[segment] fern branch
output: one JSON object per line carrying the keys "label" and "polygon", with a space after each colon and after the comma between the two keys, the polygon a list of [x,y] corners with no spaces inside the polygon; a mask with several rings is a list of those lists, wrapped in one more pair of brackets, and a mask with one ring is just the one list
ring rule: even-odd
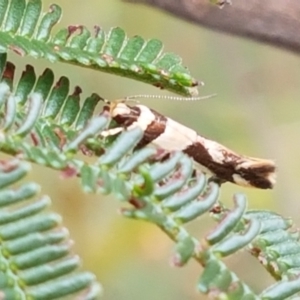
{"label": "fern branch", "polygon": [[93,35],[85,26],[70,26],[59,31],[55,35],[51,35],[51,31],[61,17],[62,13],[60,6],[52,5],[47,13],[42,16],[42,0],[31,1],[19,0],[0,0],[0,52],[5,52],[9,49],[23,56],[28,55],[38,58],[46,58],[52,62],[57,61],[65,62],[88,68],[123,76],[148,83],[161,88],[185,95],[198,95],[197,87],[198,81],[191,77],[188,70],[182,66],[182,61],[180,57],[171,53],[164,53],[162,42],[156,39],[145,41],[142,37],[138,36],[127,38],[125,32],[120,28],[112,28],[107,34],[97,26]]}
{"label": "fern branch", "polygon": [[[221,258],[230,255],[252,243],[250,250],[254,253],[262,239],[266,240],[266,232],[271,233],[269,241],[275,248],[278,229],[293,238],[294,243],[298,245],[298,235],[290,235],[288,231],[290,223],[279,216],[270,228],[270,217],[275,215],[271,213],[264,219],[262,213],[252,213],[246,211],[246,198],[238,194],[235,199],[235,207],[231,210],[227,210],[217,203],[219,188],[214,183],[207,184],[205,176],[198,174],[195,178],[192,161],[181,153],[174,153],[166,162],[153,163],[158,152],[154,149],[148,148],[132,152],[144,132],[138,129],[127,131],[112,141],[103,139],[100,132],[110,124],[110,115],[104,112],[98,116],[94,116],[94,110],[101,97],[94,95],[85,100],[82,106],[78,105],[80,88],[76,88],[74,93],[68,96],[69,82],[64,76],[53,88],[54,76],[51,70],[47,69],[37,80],[32,67],[27,67],[17,86],[16,92],[12,94],[14,74],[14,66],[10,63],[5,64],[5,56],[1,55],[0,60],[2,78],[0,85],[0,99],[3,122],[2,134],[0,146],[1,151],[16,155],[30,161],[63,171],[66,176],[79,176],[85,190],[90,192],[113,193],[122,201],[127,201],[132,205],[132,209],[123,209],[122,214],[127,217],[149,221],[160,227],[176,244],[173,263],[178,266],[184,265],[192,257],[205,268],[197,287],[199,291],[209,294],[218,299],[226,294],[230,299],[235,297],[256,299],[272,295],[271,300],[286,294],[292,295],[299,291],[293,276],[286,276],[284,269],[279,268],[276,279],[281,281],[258,296],[223,263]],[[183,225],[210,211],[218,221],[217,227],[200,241],[189,234]],[[81,151],[95,156],[96,160],[92,164],[76,158],[76,152]],[[290,270],[296,271],[296,258],[292,260]],[[264,266],[269,271],[273,261],[269,260]],[[277,250],[280,256],[285,253]],[[271,246],[269,253],[273,251]],[[267,250],[263,249],[267,255]]]}
{"label": "fern branch", "polygon": [[38,192],[40,188],[34,183],[24,183],[16,187],[14,184],[25,176],[29,170],[29,164],[14,159],[9,161],[2,161],[0,165],[0,203],[1,269],[1,299],[53,299],[64,296],[77,294],[79,297],[84,295],[85,299],[98,297],[102,287],[95,281],[95,276],[86,272],[79,272],[79,258],[70,252],[71,242],[68,237],[68,231],[61,226],[61,217],[56,214],[44,211],[50,204],[50,199],[45,196],[37,200],[31,200]]}

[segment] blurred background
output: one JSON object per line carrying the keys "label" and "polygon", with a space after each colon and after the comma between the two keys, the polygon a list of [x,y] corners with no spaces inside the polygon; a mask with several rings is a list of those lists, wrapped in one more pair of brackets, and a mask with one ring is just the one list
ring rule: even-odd
{"label": "blurred background", "polygon": [[[240,153],[275,160],[278,166],[278,183],[273,191],[245,189],[228,183],[222,187],[221,200],[231,207],[233,193],[242,192],[247,195],[250,208],[269,209],[290,217],[299,225],[300,163],[299,119],[300,113],[300,59],[293,54],[252,42],[206,30],[145,6],[126,4],[119,0],[57,1],[64,13],[61,23],[54,30],[76,24],[85,24],[90,30],[96,24],[107,30],[114,26],[121,26],[129,36],[138,34],[144,37],[161,39],[165,46],[165,51],[174,52],[181,56],[194,77],[205,82],[205,86],[200,88],[200,96],[217,93],[217,97],[201,102],[177,102],[166,100],[142,100],[142,103],[196,130],[201,134],[216,140]],[[121,205],[114,197],[104,197],[100,195],[87,195],[82,192],[77,179],[62,180],[55,171],[35,166],[31,177],[43,186],[42,192],[51,196],[53,200],[53,210],[61,214],[75,244],[73,250],[81,256],[84,268],[93,272],[105,287],[103,299],[146,300],[163,299],[167,300],[206,299],[196,291],[197,280],[202,271],[200,266],[193,261],[183,268],[172,268],[169,263],[173,248],[173,244],[166,235],[153,225],[123,218],[117,213]],[[83,90],[83,99],[93,91],[110,100],[133,94],[168,94],[151,86],[123,78],[65,64],[51,64],[47,61],[19,57],[11,53],[9,59],[16,64],[18,74],[24,69],[25,64],[34,65],[39,75],[47,66],[54,70],[57,79],[63,75],[69,77],[73,85],[80,85]],[[272,279],[253,257],[246,253],[239,253],[232,258],[227,259],[226,263],[257,292],[274,283]],[[214,224],[207,216],[187,226],[196,237],[202,237]],[[53,2],[44,0],[44,11]]]}

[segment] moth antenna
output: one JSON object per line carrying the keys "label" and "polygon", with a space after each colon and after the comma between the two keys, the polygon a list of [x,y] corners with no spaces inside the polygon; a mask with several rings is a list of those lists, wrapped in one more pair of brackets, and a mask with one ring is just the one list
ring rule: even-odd
{"label": "moth antenna", "polygon": [[153,95],[141,94],[139,95],[135,95],[124,97],[124,100],[133,100],[138,98],[159,99],[163,99],[179,101],[196,101],[208,99],[216,96],[216,94],[206,95],[208,96],[190,97],[181,97],[162,95]]}
{"label": "moth antenna", "polygon": [[[140,101],[135,99],[135,96],[134,98],[128,97],[124,97],[121,101],[125,102],[129,102],[129,101],[136,104],[140,103]],[[136,98],[138,98],[137,96]]]}

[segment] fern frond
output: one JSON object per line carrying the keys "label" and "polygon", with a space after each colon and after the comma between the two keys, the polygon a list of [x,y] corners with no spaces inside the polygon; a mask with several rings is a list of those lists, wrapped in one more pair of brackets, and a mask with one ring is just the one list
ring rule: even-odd
{"label": "fern frond", "polygon": [[[300,239],[299,230],[293,227],[293,223],[289,218],[285,218],[276,213],[269,211],[250,210],[245,212],[244,216],[244,220],[256,220],[262,225],[259,234],[250,242],[246,248],[253,256],[257,258],[267,271],[276,279],[277,283],[269,287],[260,294],[260,299],[285,299],[289,297],[289,299],[298,299],[299,293],[299,279],[300,270],[299,265],[300,259],[299,255],[300,251]],[[213,214],[216,219],[220,222],[228,212],[224,207],[220,207]],[[237,224],[234,230],[237,231],[245,230],[244,221]]]}
{"label": "fern frond", "polygon": [[[252,219],[258,219],[262,225],[261,233],[251,243],[248,248],[251,254],[258,258],[261,263],[278,282],[261,293],[261,297],[264,297],[273,299],[279,295],[283,299],[290,297],[296,293],[299,293],[300,258],[300,247],[299,230],[292,227],[292,221],[270,211],[247,211],[247,216]],[[296,298],[291,299],[297,299],[297,295]]]}
{"label": "fern frond", "polygon": [[70,251],[72,243],[69,239],[67,230],[61,226],[61,216],[44,210],[50,205],[50,199],[45,196],[33,201],[40,188],[34,183],[15,184],[26,175],[29,169],[28,163],[20,163],[17,159],[2,161],[0,165],[0,218],[1,278],[1,299],[53,299],[64,296],[77,294],[79,297],[84,295],[85,299],[98,297],[101,289],[93,274],[78,271],[80,259]]}
{"label": "fern frond", "polygon": [[[67,107],[68,97],[61,101],[62,113],[55,109],[55,114],[45,116],[43,107],[52,107],[48,105],[51,95],[46,102],[45,96],[51,94],[49,86],[38,92],[34,91],[27,96],[27,100],[17,101],[26,98],[21,93],[18,98],[10,93],[10,83],[13,79],[12,64],[7,64],[1,85],[6,87],[6,99],[1,99],[7,107],[11,105],[12,109],[4,114],[10,125],[4,127],[4,134],[1,144],[1,150],[10,153],[17,153],[25,159],[50,166],[64,171],[66,175],[70,174],[80,176],[87,191],[99,191],[103,193],[113,193],[123,201],[128,201],[134,209],[122,209],[123,216],[146,220],[154,223],[164,230],[177,244],[177,264],[184,264],[193,256],[205,267],[209,261],[214,260],[222,266],[222,270],[231,273],[222,262],[218,260],[211,247],[203,252],[198,251],[200,245],[196,239],[188,234],[182,225],[209,211],[216,203],[218,196],[218,186],[214,184],[207,185],[204,174],[193,178],[193,162],[182,153],[176,153],[164,162],[153,163],[157,154],[155,149],[144,149],[132,153],[134,148],[141,138],[143,133],[139,128],[125,132],[112,142],[105,145],[102,138],[102,145],[106,151],[93,163],[85,163],[74,156],[80,147],[87,144],[89,137],[95,139],[109,122],[109,115],[103,114],[83,123],[82,131],[72,134],[73,125],[80,110],[77,104],[75,112],[71,106]],[[43,132],[53,121],[59,126],[64,138],[58,142],[52,143],[52,148],[44,147],[50,143],[44,138],[48,135],[41,133],[38,138],[29,140],[24,139],[37,131]],[[26,103],[31,109],[33,117],[23,112]],[[20,82],[25,83],[24,78],[35,78],[24,73]],[[41,76],[50,77],[49,70]],[[186,244],[189,240],[188,248],[181,246]]]}
{"label": "fern frond", "polygon": [[[235,195],[235,207],[231,210],[227,210],[218,202],[219,188],[215,183],[207,183],[205,175],[195,173],[192,161],[182,153],[172,153],[169,158],[162,162],[158,159],[160,151],[150,148],[133,151],[144,133],[138,128],[126,131],[113,140],[105,140],[100,133],[110,125],[110,114],[104,110],[100,115],[95,115],[95,109],[100,97],[94,94],[83,102],[83,106],[79,104],[80,88],[75,88],[75,92],[69,96],[69,81],[65,78],[60,79],[58,84],[53,86],[54,78],[52,71],[48,69],[37,79],[32,67],[27,67],[19,82],[15,94],[13,90],[14,66],[10,63],[5,64],[6,59],[3,54],[0,58],[2,78],[0,82],[0,112],[3,120],[0,141],[0,151],[16,155],[30,161],[60,170],[67,176],[79,176],[84,189],[89,192],[114,193],[120,200],[130,203],[132,208],[122,208],[122,214],[127,217],[152,222],[161,228],[176,244],[173,262],[178,266],[185,265],[192,257],[204,267],[204,271],[199,281],[198,290],[219,299],[226,295],[231,299],[235,298],[260,299],[247,284],[241,281],[223,262],[222,258],[232,254],[250,244],[256,245],[257,241],[268,231],[274,231],[272,237],[275,244],[278,229],[286,231],[289,223],[282,219],[269,225],[269,218],[264,219],[258,214],[247,212],[247,201],[243,195]],[[200,241],[188,233],[184,225],[205,213],[212,213],[218,221],[217,226]],[[281,268],[276,280],[282,280],[272,288],[265,291],[260,295],[272,295],[271,300],[287,294],[292,295],[300,290],[292,276],[285,277]],[[88,162],[76,157],[78,150],[93,155],[96,161]],[[297,259],[291,261],[290,269],[296,270]],[[298,235],[293,240],[298,245]],[[280,255],[284,255],[283,251],[276,250]],[[265,268],[270,269],[268,262]]]}
{"label": "fern frond", "polygon": [[128,38],[122,28],[112,28],[107,34],[97,26],[93,35],[85,26],[70,26],[59,31],[55,35],[51,35],[52,29],[62,16],[61,8],[53,3],[47,13],[42,16],[42,0],[31,1],[19,0],[0,0],[0,52],[5,52],[9,49],[23,56],[28,55],[38,58],[45,58],[53,62],[58,61],[65,62],[110,73],[145,82],[161,88],[185,95],[197,95],[197,81],[191,77],[187,68],[183,67],[181,58],[175,54],[163,52],[162,42],[156,39],[146,40],[139,36]]}

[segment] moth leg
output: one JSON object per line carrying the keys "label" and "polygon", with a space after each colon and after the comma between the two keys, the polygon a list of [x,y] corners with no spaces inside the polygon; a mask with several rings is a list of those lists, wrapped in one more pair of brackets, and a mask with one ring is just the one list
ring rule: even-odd
{"label": "moth leg", "polygon": [[[170,152],[163,149],[157,148],[157,153],[150,158],[150,162],[153,163],[159,162],[163,162],[169,159],[171,154]],[[137,146],[139,146],[140,145],[137,145],[134,150],[138,150],[142,148]]]}
{"label": "moth leg", "polygon": [[118,134],[124,131],[126,129],[122,127],[117,127],[115,128],[114,128],[102,131],[100,134],[101,136],[105,138],[106,137],[113,136]]}
{"label": "moth leg", "polygon": [[126,131],[127,127],[133,122],[130,120],[129,119],[129,115],[126,115],[127,119],[118,127],[113,128],[105,130],[102,133],[101,131],[101,136],[105,137],[112,136],[116,135],[124,131]]}
{"label": "moth leg", "polygon": [[211,176],[208,180],[208,182],[213,182],[219,185],[220,187],[224,182],[225,184],[226,180],[220,178],[215,175]]}

